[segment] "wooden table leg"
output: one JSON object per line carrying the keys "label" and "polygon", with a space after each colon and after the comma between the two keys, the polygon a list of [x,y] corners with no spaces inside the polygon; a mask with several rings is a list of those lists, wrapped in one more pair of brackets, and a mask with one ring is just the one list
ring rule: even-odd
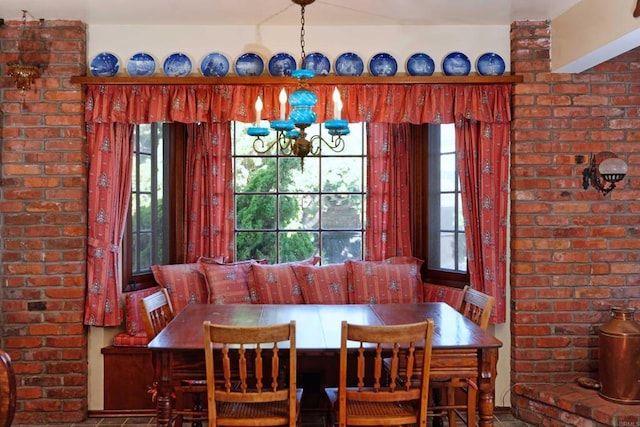
{"label": "wooden table leg", "polygon": [[171,394],[172,390],[170,374],[170,356],[168,352],[163,352],[158,351],[153,352],[154,366],[154,376],[157,382],[156,411],[156,424],[163,427],[168,426],[171,419]]}
{"label": "wooden table leg", "polygon": [[495,405],[494,397],[495,391],[495,381],[497,370],[498,348],[486,348],[484,349],[479,349],[478,359],[479,365],[479,375],[478,379],[479,395],[479,426],[484,427],[493,427],[493,417]]}

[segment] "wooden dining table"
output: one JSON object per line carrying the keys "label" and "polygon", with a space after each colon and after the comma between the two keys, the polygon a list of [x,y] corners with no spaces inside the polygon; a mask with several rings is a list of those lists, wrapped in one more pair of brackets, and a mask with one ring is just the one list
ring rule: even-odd
{"label": "wooden dining table", "polygon": [[[340,350],[341,320],[364,325],[391,325],[417,322],[429,318],[433,319],[435,324],[430,379],[445,379],[453,376],[477,378],[479,393],[479,426],[493,426],[495,384],[498,350],[503,344],[491,334],[485,331],[447,304],[435,302],[411,304],[365,304],[331,305],[300,304],[296,305],[258,304],[188,304],[148,345],[153,357],[154,376],[157,387],[157,426],[168,426],[171,416],[171,396],[174,385],[185,379],[204,378],[203,321],[209,321],[216,324],[235,325],[263,325],[296,321],[296,342],[299,362],[308,354],[337,355]],[[304,368],[304,363],[298,362],[298,372]]]}

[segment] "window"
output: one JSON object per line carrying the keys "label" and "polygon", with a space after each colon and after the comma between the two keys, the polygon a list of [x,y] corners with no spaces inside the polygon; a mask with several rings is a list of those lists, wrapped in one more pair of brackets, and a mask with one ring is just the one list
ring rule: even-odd
{"label": "window", "polygon": [[[235,122],[234,126],[233,145],[236,209],[236,259],[241,260],[252,258],[268,260],[273,263],[301,260],[320,254],[322,264],[338,263],[348,259],[361,259],[363,253],[366,162],[366,137],[364,124],[350,124],[350,134],[345,137],[345,149],[337,154],[324,146],[321,157],[308,156],[302,161],[296,157],[280,156],[274,148],[264,154],[257,154],[253,146],[254,138],[245,133],[249,124]],[[317,124],[308,128],[308,135],[321,135],[326,138],[330,138],[321,125]],[[273,134],[264,138],[267,144],[275,138]]]}
{"label": "window", "polygon": [[166,247],[163,233],[166,214],[163,209],[164,192],[163,155],[163,137],[162,126],[156,124],[136,126],[134,137],[132,173],[131,211],[132,271],[134,275],[144,271],[148,271],[153,264],[160,263],[164,260],[163,251]]}
{"label": "window", "polygon": [[[348,259],[362,259],[365,238],[366,196],[366,139],[365,124],[351,124],[344,151],[339,154],[325,148],[322,157],[305,157],[303,171],[299,157],[279,157],[273,152],[258,156],[253,148],[253,138],[246,134],[247,123],[232,123],[236,217],[236,259],[265,258],[272,262],[289,262],[320,254],[323,264],[338,263]],[[186,135],[185,124],[163,124],[137,125],[135,130],[132,175],[131,213],[123,245],[123,274],[124,292],[153,285],[150,265],[181,262]],[[414,137],[414,191],[411,202],[413,251],[415,256],[425,260],[423,275],[429,282],[461,286],[468,282],[466,250],[459,183],[455,159],[455,134],[453,125],[412,126]],[[325,132],[320,124],[309,128],[310,136]]]}
{"label": "window", "polygon": [[429,175],[429,233],[430,239],[428,269],[439,270],[465,273],[467,269],[466,250],[460,184],[456,161],[455,140],[455,129],[453,124],[430,126],[428,167]]}
{"label": "window", "polygon": [[183,170],[180,164],[182,157],[181,143],[184,139],[175,137],[176,130],[181,126],[157,123],[149,124],[137,125],[134,130],[133,142],[130,213],[123,244],[123,283],[126,291],[133,290],[152,285],[152,280],[150,267],[155,264],[165,264],[176,262],[178,250],[173,243],[181,241],[175,230],[181,230],[181,206],[174,201],[179,199],[181,180],[175,172]]}
{"label": "window", "polygon": [[462,286],[468,283],[467,254],[461,200],[461,193],[455,154],[455,128],[453,124],[440,125],[415,126],[413,130],[414,136],[415,186],[412,201],[413,210],[412,214],[414,233],[413,245],[414,255],[426,261],[423,267],[423,275],[429,282]]}

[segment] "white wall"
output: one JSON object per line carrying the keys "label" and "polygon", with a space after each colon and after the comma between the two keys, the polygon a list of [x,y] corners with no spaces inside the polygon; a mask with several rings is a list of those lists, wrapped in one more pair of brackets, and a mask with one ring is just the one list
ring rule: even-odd
{"label": "white wall", "polygon": [[[120,58],[120,75],[126,75],[126,63],[129,57],[138,52],[148,52],[156,58],[158,73],[162,68],[162,62],[170,53],[181,52],[189,55],[193,63],[194,75],[199,75],[199,65],[202,58],[210,52],[220,52],[228,57],[233,71],[233,61],[244,52],[260,53],[266,65],[272,54],[286,51],[299,61],[300,54],[300,26],[229,27],[183,26],[107,26],[93,25],[88,27],[88,64],[95,55],[101,52],[110,52]],[[404,72],[406,59],[414,53],[421,52],[429,54],[436,64],[436,72],[442,72],[441,61],[451,51],[461,51],[469,57],[474,73],[476,59],[485,52],[495,52],[503,57],[508,72],[510,68],[510,26],[444,26],[428,27],[406,26],[361,26],[357,27],[305,27],[305,51],[309,53],[317,51],[326,55],[332,62],[343,52],[354,52],[362,58],[366,67],[370,58],[378,52],[390,53],[398,63],[398,73]],[[114,332],[110,329],[89,328],[89,410],[103,410],[103,387],[101,347],[108,345]],[[510,406],[510,332],[508,323],[492,327],[492,331],[504,344],[500,351],[495,397],[497,406]]]}
{"label": "white wall", "polygon": [[116,328],[89,327],[88,340],[88,407],[89,411],[96,410],[104,410],[104,395],[103,390],[104,380],[103,357],[101,353],[101,349],[112,344],[114,336],[124,329]]}
{"label": "white wall", "polygon": [[632,15],[637,0],[618,0],[613,8],[613,2],[598,0],[582,0],[569,10],[552,21],[551,25],[553,41],[551,45],[552,71],[562,73],[579,73],[583,71],[637,47],[640,43],[640,21]]}

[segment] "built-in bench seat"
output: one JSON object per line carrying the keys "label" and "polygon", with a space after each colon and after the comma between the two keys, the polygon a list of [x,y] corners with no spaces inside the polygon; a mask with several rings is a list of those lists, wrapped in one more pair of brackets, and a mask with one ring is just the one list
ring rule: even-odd
{"label": "built-in bench seat", "polygon": [[[174,312],[178,313],[189,303],[232,304],[236,303],[289,304],[410,303],[428,301],[446,302],[457,309],[461,304],[463,293],[462,289],[423,283],[420,276],[422,261],[412,257],[395,257],[382,261],[347,261],[340,264],[318,265],[319,257],[313,257],[300,262],[269,265],[264,262],[254,260],[227,264],[221,259],[200,259],[197,263],[153,266],[152,270],[158,286],[125,294],[125,319],[126,331],[115,336],[113,345],[103,349],[105,372],[105,410],[117,410],[121,402],[129,402],[122,409],[145,409],[153,406],[151,394],[145,394],[148,402],[140,408],[131,408],[131,402],[141,402],[136,399],[127,399],[122,396],[125,391],[140,393],[151,387],[152,371],[139,301],[163,287],[168,289]],[[130,386],[133,381],[137,387]],[[135,359],[136,363],[128,362]]]}

